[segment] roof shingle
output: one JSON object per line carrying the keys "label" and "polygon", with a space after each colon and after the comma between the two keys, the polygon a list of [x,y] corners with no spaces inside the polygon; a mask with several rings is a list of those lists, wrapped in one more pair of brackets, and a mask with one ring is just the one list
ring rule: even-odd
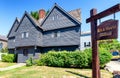
{"label": "roof shingle", "polygon": [[8,41],[6,40],[8,40],[6,36],[0,35],[0,40]]}
{"label": "roof shingle", "polygon": [[80,22],[81,22],[81,13],[80,9],[74,9],[76,10],[72,10],[68,12],[69,14],[75,18]]}

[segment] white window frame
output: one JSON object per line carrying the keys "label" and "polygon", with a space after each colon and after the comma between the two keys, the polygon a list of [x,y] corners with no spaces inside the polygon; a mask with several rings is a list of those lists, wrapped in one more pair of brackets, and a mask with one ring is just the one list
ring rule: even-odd
{"label": "white window frame", "polygon": [[57,32],[57,37],[60,37],[60,31]]}
{"label": "white window frame", "polygon": [[55,38],[60,37],[60,31],[56,31],[58,32],[53,32],[51,35],[52,38]]}
{"label": "white window frame", "polygon": [[27,32],[23,32],[22,34],[22,38],[28,38],[29,37],[29,33]]}
{"label": "white window frame", "polygon": [[12,41],[15,42],[15,39]]}
{"label": "white window frame", "polygon": [[53,15],[52,20],[55,20],[55,17]]}
{"label": "white window frame", "polygon": [[54,38],[54,31],[51,35],[52,38]]}
{"label": "white window frame", "polygon": [[22,38],[24,38],[24,33],[22,33]]}
{"label": "white window frame", "polygon": [[26,32],[26,38],[28,38],[29,34],[30,33]]}

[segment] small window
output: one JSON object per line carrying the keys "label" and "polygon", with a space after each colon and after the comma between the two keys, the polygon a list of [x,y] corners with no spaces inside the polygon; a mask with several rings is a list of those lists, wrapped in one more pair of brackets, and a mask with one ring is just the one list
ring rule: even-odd
{"label": "small window", "polygon": [[56,18],[58,19],[59,18],[57,14]]}
{"label": "small window", "polygon": [[26,37],[27,39],[29,34],[27,33],[26,33]]}
{"label": "small window", "polygon": [[53,20],[56,18],[53,16],[52,19]]}
{"label": "small window", "polygon": [[24,56],[28,56],[28,49],[23,49],[23,54]]}
{"label": "small window", "polygon": [[52,32],[51,37],[54,38],[54,33],[53,34]]}
{"label": "small window", "polygon": [[0,43],[0,51],[3,47],[3,43]]}
{"label": "small window", "polygon": [[91,45],[90,41],[88,44],[89,48]]}
{"label": "small window", "polygon": [[57,32],[54,32],[54,37],[57,37]]}
{"label": "small window", "polygon": [[84,47],[90,47],[91,45],[91,43],[89,42],[84,42]]}
{"label": "small window", "polygon": [[60,31],[58,31],[57,34],[58,37],[60,37]]}
{"label": "small window", "polygon": [[52,35],[52,38],[59,37],[60,37],[60,31],[52,33],[51,37]]}
{"label": "small window", "polygon": [[86,42],[84,42],[84,47],[86,47]]}
{"label": "small window", "polygon": [[29,35],[28,32],[23,32],[22,34],[22,38],[28,38]]}
{"label": "small window", "polygon": [[15,42],[15,39],[12,41]]}
{"label": "small window", "polygon": [[24,33],[22,33],[22,38],[24,38]]}
{"label": "small window", "polygon": [[52,20],[60,19],[59,18],[59,16],[58,15],[54,15],[52,18]]}

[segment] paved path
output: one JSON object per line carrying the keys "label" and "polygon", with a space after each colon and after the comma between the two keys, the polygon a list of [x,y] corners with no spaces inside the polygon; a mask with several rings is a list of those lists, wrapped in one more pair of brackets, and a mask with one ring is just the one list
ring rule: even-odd
{"label": "paved path", "polygon": [[114,71],[120,71],[120,61],[109,61],[111,62],[107,63],[105,69],[111,72],[112,74],[113,72]]}
{"label": "paved path", "polygon": [[20,67],[27,65],[24,63],[18,63],[15,65],[3,68],[0,68],[0,71],[4,71],[9,70]]}

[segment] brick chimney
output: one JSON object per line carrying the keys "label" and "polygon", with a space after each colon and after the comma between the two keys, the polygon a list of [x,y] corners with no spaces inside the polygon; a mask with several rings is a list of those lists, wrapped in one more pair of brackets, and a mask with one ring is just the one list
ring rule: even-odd
{"label": "brick chimney", "polygon": [[39,20],[38,20],[41,24],[41,22],[45,17],[46,13],[44,9],[40,9],[42,10],[39,10]]}

